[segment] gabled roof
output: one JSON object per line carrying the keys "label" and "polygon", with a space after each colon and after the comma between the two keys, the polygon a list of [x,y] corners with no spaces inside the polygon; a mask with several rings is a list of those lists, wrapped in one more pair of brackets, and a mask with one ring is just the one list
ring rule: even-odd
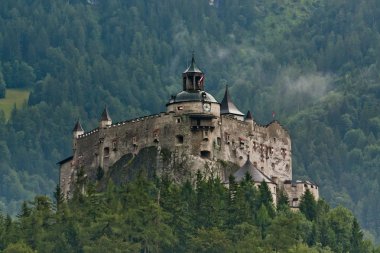
{"label": "gabled roof", "polygon": [[220,113],[221,115],[226,114],[231,114],[235,115],[244,116],[244,115],[234,104],[229,94],[228,87],[227,85],[224,96],[224,97],[220,105]]}
{"label": "gabled roof", "polygon": [[248,110],[247,114],[245,119],[248,120],[253,120],[253,118],[251,112]]}
{"label": "gabled roof", "polygon": [[111,117],[109,115],[108,110],[106,105],[101,116],[101,121],[111,121]]}
{"label": "gabled roof", "polygon": [[79,120],[80,119],[78,119],[73,129],[73,132],[84,132],[84,131]]}
{"label": "gabled roof", "polygon": [[195,73],[202,73],[202,71],[196,66],[195,62],[194,53],[192,56],[192,60],[190,66],[182,73],[190,73],[188,72]]}
{"label": "gabled roof", "polygon": [[251,176],[253,181],[259,183],[260,183],[263,181],[273,183],[273,181],[267,176],[262,172],[255,167],[251,162],[250,162],[249,157],[246,162],[239,170],[234,173],[235,180],[238,182],[242,181],[245,177],[248,172]]}

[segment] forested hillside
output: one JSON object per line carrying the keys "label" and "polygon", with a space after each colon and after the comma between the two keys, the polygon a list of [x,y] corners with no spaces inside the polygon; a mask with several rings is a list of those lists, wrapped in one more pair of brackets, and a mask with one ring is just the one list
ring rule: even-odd
{"label": "forested hillside", "polygon": [[225,84],[229,84],[234,100],[240,109],[253,111],[255,119],[264,124],[270,122],[274,110],[277,118],[290,130],[293,141],[294,172],[296,177],[308,177],[319,184],[322,196],[334,206],[340,203],[352,209],[363,226],[379,238],[380,232],[380,219],[378,213],[380,202],[379,186],[380,146],[380,78],[377,60],[380,56],[380,2],[375,0],[351,0],[339,1],[317,0],[266,0],[215,0],[212,6],[208,0],[123,1],[113,0],[104,1],[64,0],[45,1],[39,0],[1,0],[0,5],[0,98],[5,88],[31,89],[29,101],[22,109],[14,110],[9,120],[0,114],[0,206],[6,212],[17,213],[22,199],[31,199],[37,193],[50,194],[57,182],[58,172],[55,163],[71,154],[71,130],[78,116],[87,130],[96,126],[102,108],[107,104],[114,121],[162,111],[169,97],[181,88],[180,73],[186,68],[191,52],[195,50],[197,63],[206,74],[206,89],[220,100]]}

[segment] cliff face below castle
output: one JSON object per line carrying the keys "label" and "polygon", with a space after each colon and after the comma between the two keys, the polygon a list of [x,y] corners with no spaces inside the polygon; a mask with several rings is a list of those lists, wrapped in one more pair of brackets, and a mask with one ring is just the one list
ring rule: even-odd
{"label": "cliff face below castle", "polygon": [[122,157],[112,165],[109,169],[99,180],[99,189],[101,190],[111,181],[116,184],[120,185],[135,179],[139,173],[145,173],[149,178],[153,178],[157,176],[162,177],[167,177],[175,182],[180,183],[187,181],[193,181],[198,170],[202,172],[206,176],[218,176],[222,180],[237,170],[238,170],[239,166],[227,161],[206,161],[195,156],[182,154],[180,155],[174,153],[167,149],[160,149],[156,147],[148,147],[142,149],[137,155],[127,154]]}

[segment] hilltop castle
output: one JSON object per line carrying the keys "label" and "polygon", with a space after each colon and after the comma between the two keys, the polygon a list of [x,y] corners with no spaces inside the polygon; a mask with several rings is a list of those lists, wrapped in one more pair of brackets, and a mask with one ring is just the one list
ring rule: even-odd
{"label": "hilltop castle", "polygon": [[[197,67],[193,56],[190,66],[182,74],[182,91],[171,97],[166,106],[166,112],[113,124],[107,108],[102,113],[98,128],[85,132],[78,120],[73,130],[73,156],[59,162],[60,168],[60,188],[66,199],[72,196],[79,170],[82,170],[87,180],[96,181],[99,168],[106,174],[120,160],[127,155],[134,157],[139,155],[146,148],[155,147],[156,155],[150,159],[157,170],[162,172],[165,168],[178,164],[178,160],[185,161],[187,171],[193,171],[207,167],[212,169],[203,172],[218,176],[227,182],[230,173],[234,174],[237,181],[241,180],[246,173],[250,173],[254,182],[258,184],[266,180],[275,200],[277,190],[281,188],[287,192],[291,206],[297,207],[301,196],[307,188],[318,198],[318,186],[308,181],[292,181],[292,163],[291,140],[289,134],[278,122],[274,121],[267,125],[260,125],[254,120],[249,110],[245,116],[236,106],[232,100],[227,86],[221,104],[210,94],[205,91],[203,72]],[[228,163],[236,166],[228,170],[219,165]],[[164,159],[171,161],[164,166]],[[169,157],[163,157],[169,153]]]}

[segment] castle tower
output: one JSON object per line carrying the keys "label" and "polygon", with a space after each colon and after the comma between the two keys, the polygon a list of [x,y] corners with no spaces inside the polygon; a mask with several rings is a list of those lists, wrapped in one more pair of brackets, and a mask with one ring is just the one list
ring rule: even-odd
{"label": "castle tower", "polygon": [[112,125],[112,120],[110,116],[109,115],[107,106],[106,105],[102,113],[100,121],[100,128],[104,128],[108,126]]}
{"label": "castle tower", "polygon": [[251,135],[253,132],[253,127],[254,123],[252,115],[250,111],[248,110],[247,114],[245,118],[245,123],[246,121],[249,125],[249,129]]}
{"label": "castle tower", "polygon": [[183,79],[183,90],[186,91],[203,91],[204,89],[204,75],[202,71],[196,66],[195,61],[194,55],[193,53],[190,66],[184,71],[182,75]]}
{"label": "castle tower", "polygon": [[253,118],[251,113],[249,109],[248,111],[245,119],[246,122],[253,122]]}
{"label": "castle tower", "polygon": [[232,101],[232,100],[229,93],[228,86],[227,84],[225,92],[224,97],[220,105],[220,114],[223,115],[229,115],[239,120],[243,121],[244,119],[244,115],[235,105]]}
{"label": "castle tower", "polygon": [[85,134],[84,133],[84,131],[79,120],[80,119],[78,119],[72,131],[73,135],[73,138],[76,139],[80,136],[79,135]]}
{"label": "castle tower", "polygon": [[84,131],[79,120],[80,119],[78,119],[72,131],[73,140],[72,145],[72,147],[75,154],[75,151],[77,147],[77,140],[80,135],[84,134]]}
{"label": "castle tower", "polygon": [[[167,108],[167,112],[173,112],[177,115],[189,115],[193,120],[197,116],[205,117],[210,119],[220,116],[220,106],[213,96],[205,91],[204,82],[204,74],[196,65],[193,53],[190,66],[182,73],[183,84],[182,82],[183,90],[177,94],[172,96],[168,103],[166,104]],[[202,120],[201,118],[196,120]]]}

